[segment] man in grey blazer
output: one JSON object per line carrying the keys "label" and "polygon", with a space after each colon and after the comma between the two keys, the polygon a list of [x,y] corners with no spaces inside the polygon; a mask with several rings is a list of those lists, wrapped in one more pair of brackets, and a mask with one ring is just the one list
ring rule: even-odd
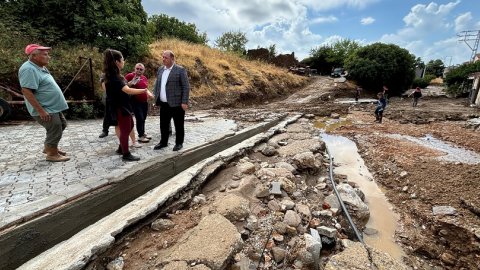
{"label": "man in grey blazer", "polygon": [[157,78],[154,86],[155,104],[160,107],[160,125],[161,139],[159,143],[155,145],[154,150],[158,150],[168,146],[170,120],[173,118],[176,134],[175,147],[174,145],[173,152],[182,149],[184,140],[184,124],[185,112],[188,108],[189,93],[190,89],[186,70],[181,66],[175,64],[175,56],[173,52],[169,50],[163,52],[162,58],[164,66],[160,67],[157,72]]}

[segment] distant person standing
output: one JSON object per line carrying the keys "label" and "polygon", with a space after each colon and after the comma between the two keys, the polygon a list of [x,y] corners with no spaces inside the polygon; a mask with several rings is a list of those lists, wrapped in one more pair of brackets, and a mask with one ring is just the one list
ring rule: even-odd
{"label": "distant person standing", "polygon": [[28,56],[28,60],[20,68],[18,72],[19,79],[28,112],[36,121],[46,129],[46,136],[43,153],[47,153],[46,160],[52,162],[61,162],[70,160],[64,151],[59,150],[58,145],[62,137],[63,132],[67,125],[66,120],[62,112],[68,109],[68,105],[60,88],[46,67],[49,64],[51,47],[46,47],[35,44],[26,45],[25,52]]}
{"label": "distant person standing", "polygon": [[[150,142],[151,137],[145,134],[145,121],[147,117],[148,113],[148,97],[146,93],[141,93],[143,94],[136,95],[132,97],[132,104],[136,121],[136,127],[138,134],[138,141],[144,143]],[[148,80],[146,76],[144,76],[145,66],[141,63],[136,63],[134,71],[125,75],[125,78],[129,87],[137,89],[141,89],[148,88]]]}
{"label": "distant person standing", "polygon": [[361,94],[362,89],[361,87],[357,87],[356,89],[355,96],[355,100],[357,103],[360,96],[360,92]]}
{"label": "distant person standing", "polygon": [[420,87],[416,87],[416,89],[410,94],[408,96],[409,98],[412,94],[413,96],[413,101],[412,106],[415,107],[417,106],[419,98],[423,97],[422,96],[422,92]]}
{"label": "distant person standing", "polygon": [[114,114],[116,112],[117,122],[120,132],[119,136],[120,144],[116,152],[121,152],[123,155],[122,159],[125,161],[138,161],[140,158],[131,154],[128,145],[128,139],[134,125],[133,120],[133,111],[130,100],[130,95],[135,95],[145,93],[150,96],[153,95],[146,89],[135,89],[128,86],[125,78],[120,74],[125,64],[123,56],[120,51],[109,49],[104,50],[104,63],[103,68],[105,76],[105,84],[107,95],[111,101],[111,109]]}
{"label": "distant person standing", "polygon": [[377,95],[378,100],[377,103],[375,111],[376,121],[380,123],[382,123],[383,113],[385,108],[387,104],[386,100],[383,93],[381,92],[380,91]]}
{"label": "distant person standing", "polygon": [[156,105],[160,106],[160,124],[161,138],[159,143],[155,145],[154,150],[158,150],[168,146],[170,120],[173,118],[176,134],[175,147],[174,145],[173,151],[178,151],[183,148],[184,136],[184,126],[185,112],[188,108],[189,93],[190,89],[186,69],[175,63],[175,56],[173,52],[169,50],[163,51],[162,59],[164,66],[160,67],[157,72],[157,79],[154,87],[155,101]]}

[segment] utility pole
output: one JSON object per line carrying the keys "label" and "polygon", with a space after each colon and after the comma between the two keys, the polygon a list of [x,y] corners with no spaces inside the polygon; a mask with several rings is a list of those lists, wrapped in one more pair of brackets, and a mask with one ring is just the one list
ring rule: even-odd
{"label": "utility pole", "polygon": [[[459,33],[457,35],[459,38],[458,42],[459,41],[464,41],[471,50],[472,52],[470,60],[470,62],[473,62],[475,58],[477,51],[480,39],[480,30],[467,30]],[[473,42],[473,46],[471,46],[472,40]]]}
{"label": "utility pole", "polygon": [[[449,67],[451,64],[452,60],[452,56],[446,56],[442,59],[444,60],[444,65],[445,67]],[[447,66],[447,59],[450,58],[449,64]]]}

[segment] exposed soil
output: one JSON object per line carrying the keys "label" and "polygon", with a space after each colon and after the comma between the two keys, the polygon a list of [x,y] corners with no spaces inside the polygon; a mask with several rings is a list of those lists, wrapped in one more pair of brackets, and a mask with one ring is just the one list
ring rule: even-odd
{"label": "exposed soil", "polygon": [[[330,116],[335,113],[346,119],[345,124],[329,132],[345,136],[355,141],[366,164],[401,218],[395,238],[403,245],[406,255],[405,262],[414,269],[480,269],[480,217],[478,211],[480,204],[480,164],[468,164],[460,161],[452,162],[442,161],[438,158],[445,154],[392,134],[397,134],[421,138],[429,134],[435,138],[475,152],[480,155],[480,132],[465,128],[465,120],[472,117],[478,117],[480,113],[478,109],[468,107],[463,99],[453,99],[442,97],[426,97],[420,100],[418,107],[412,108],[410,99],[391,98],[386,110],[383,123],[374,123],[374,104],[338,104],[333,101],[338,97],[354,97],[354,89],[352,85],[346,84],[335,85],[331,79],[324,77],[312,79],[311,84],[295,94],[283,100],[267,101],[248,110],[238,109],[222,110],[215,113],[242,121],[249,119],[262,120],[271,111],[301,112],[314,114],[318,116]],[[126,238],[102,258],[104,265],[119,255],[128,258],[124,269],[153,269],[157,267],[155,260],[187,230],[197,224],[207,208],[197,207],[187,208],[169,216],[177,226],[173,229],[163,233],[154,232],[148,227],[142,228],[139,233]],[[222,188],[222,182],[232,178],[236,171],[227,167],[215,177],[217,182],[210,182],[202,192],[208,196]],[[453,215],[433,215],[432,206],[452,206],[457,212]],[[374,93],[362,95],[373,97]],[[97,269],[94,263],[90,268]]]}

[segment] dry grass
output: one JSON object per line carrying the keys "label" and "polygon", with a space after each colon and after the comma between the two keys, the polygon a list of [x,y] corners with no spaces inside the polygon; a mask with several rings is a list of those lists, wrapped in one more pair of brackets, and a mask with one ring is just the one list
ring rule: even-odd
{"label": "dry grass", "polygon": [[443,78],[441,77],[437,77],[439,78],[432,79],[430,82],[430,84],[435,85],[442,85],[443,83]]}
{"label": "dry grass", "polygon": [[233,104],[234,102],[254,99],[259,101],[264,97],[274,97],[291,92],[294,89],[304,85],[309,79],[289,73],[286,70],[272,65],[257,61],[248,61],[236,55],[224,52],[201,45],[193,44],[174,39],[165,39],[156,42],[150,45],[150,49],[152,57],[147,63],[151,69],[161,66],[162,52],[167,49],[172,50],[176,56],[176,63],[183,66],[187,69],[192,89],[191,94],[191,98],[199,100],[205,98],[214,98],[217,100],[223,98],[229,100],[223,100],[223,104]]}

